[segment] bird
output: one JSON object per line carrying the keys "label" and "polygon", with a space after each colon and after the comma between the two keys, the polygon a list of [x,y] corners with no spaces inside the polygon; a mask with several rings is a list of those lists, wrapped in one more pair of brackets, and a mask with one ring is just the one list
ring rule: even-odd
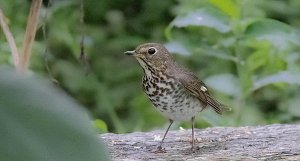
{"label": "bird", "polygon": [[196,115],[208,107],[212,107],[217,114],[221,114],[225,106],[214,98],[210,93],[207,86],[191,71],[175,61],[175,60],[166,48],[162,44],[156,43],[146,43],[138,46],[133,50],[124,52],[124,54],[135,57],[144,71],[144,75],[142,79],[142,83],[144,91],[147,95],[154,106],[161,114],[169,120],[169,125],[160,142],[156,152],[162,152],[166,151],[162,147],[165,138],[170,128],[174,121],[192,121],[192,145],[191,149],[195,151],[195,142],[194,127]]}

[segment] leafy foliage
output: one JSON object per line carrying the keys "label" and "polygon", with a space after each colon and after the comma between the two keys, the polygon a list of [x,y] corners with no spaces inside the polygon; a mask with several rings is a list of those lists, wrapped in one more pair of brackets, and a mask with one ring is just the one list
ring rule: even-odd
{"label": "leafy foliage", "polygon": [[227,19],[229,18],[220,13],[219,12],[217,9],[211,8],[201,8],[201,9],[191,12],[187,15],[182,17],[180,16],[176,17],[171,24],[171,26],[179,27],[198,26],[205,26],[211,28],[213,28],[222,33],[225,33],[229,31],[230,29],[229,24],[227,24],[228,20]]}
{"label": "leafy foliage", "polygon": [[[241,8],[245,5],[236,1],[225,1],[221,3],[216,3],[216,1],[208,1],[200,5],[199,4],[197,9],[192,9],[187,12],[183,23],[177,19],[182,20],[181,14],[177,16],[170,26],[175,28],[173,29],[167,28],[166,32],[166,36],[172,41],[179,43],[190,49],[189,53],[197,53],[218,58],[228,62],[224,63],[219,60],[215,59],[213,63],[206,64],[205,68],[213,70],[209,72],[210,76],[206,79],[208,84],[217,91],[232,97],[233,101],[226,103],[234,108],[233,113],[237,125],[263,123],[269,123],[273,122],[268,120],[268,113],[280,113],[281,111],[276,104],[276,102],[286,102],[282,97],[289,86],[295,86],[299,89],[299,58],[297,63],[293,63],[294,69],[290,70],[287,58],[292,53],[299,56],[299,32],[290,25],[276,20],[265,17],[251,16],[245,16],[242,14],[247,13],[247,9],[243,10],[238,10],[235,8]],[[206,25],[211,21],[205,21],[205,23],[197,23],[196,20],[201,21],[206,19],[214,20],[214,24]],[[225,30],[231,32],[223,32],[219,29],[224,27],[224,24],[229,24],[230,29]],[[216,8],[207,13],[199,12],[199,10],[204,11],[212,7]],[[277,93],[270,96],[266,93],[267,89]],[[263,108],[269,108],[265,116],[257,113],[261,112],[265,112]],[[182,1],[178,6],[187,6],[188,2]],[[234,4],[232,12],[228,9],[229,4]],[[262,101],[271,103],[259,105]],[[250,118],[244,116],[250,114]],[[172,25],[175,24],[181,23],[181,25]],[[226,16],[228,21],[224,21]],[[288,93],[292,96],[296,94]],[[271,105],[273,107],[263,107]],[[258,3],[257,0],[252,3]],[[204,57],[201,59],[209,59]],[[221,71],[215,69],[222,69]]]}
{"label": "leafy foliage", "polygon": [[13,70],[1,67],[0,70],[1,77],[0,78],[0,127],[0,139],[1,143],[0,148],[0,160],[21,160],[25,161],[40,160],[62,160],[66,161],[83,160],[91,161],[108,160],[107,154],[102,142],[96,136],[94,131],[91,126],[85,110],[77,104],[71,99],[60,91],[56,89],[51,85],[37,79],[30,78],[27,76],[16,73]]}
{"label": "leafy foliage", "polygon": [[[43,38],[41,27],[38,33],[30,68],[35,72],[42,74],[58,83],[60,87],[69,93],[88,109],[95,119],[95,126],[103,132],[107,130],[119,133],[141,130],[146,130],[166,126],[167,122],[152,106],[142,91],[141,84],[142,71],[137,62],[131,58],[124,56],[123,52],[145,42],[165,42],[169,50],[176,54],[176,59],[192,69],[213,90],[216,97],[233,109],[221,117],[210,111],[206,111],[198,116],[196,126],[200,128],[213,125],[218,126],[233,126],[275,123],[299,122],[299,116],[296,111],[298,106],[300,65],[299,46],[300,4],[298,0],[279,1],[275,0],[264,1],[258,0],[228,0],[224,1],[212,0],[171,0],[167,1],[155,0],[124,1],[120,0],[110,1],[85,0],[85,25],[80,25],[79,20],[80,16],[79,1],[65,0],[55,0],[49,8],[43,8],[48,16],[41,18],[41,25],[46,25],[47,39]],[[28,12],[29,2],[13,0],[17,3],[0,0],[17,41],[21,40],[25,24],[24,15]],[[81,33],[85,34],[85,48],[90,66],[82,66],[79,61],[79,45]],[[1,34],[0,63],[11,64],[11,57],[3,36]],[[176,126],[191,127],[187,124],[180,123]],[[16,18],[14,11],[15,7],[20,12]],[[44,52],[46,47],[48,51]]]}

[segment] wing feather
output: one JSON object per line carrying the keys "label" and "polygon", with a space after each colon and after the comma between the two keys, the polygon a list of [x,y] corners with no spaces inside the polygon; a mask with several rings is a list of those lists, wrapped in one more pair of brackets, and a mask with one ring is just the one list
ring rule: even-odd
{"label": "wing feather", "polygon": [[208,105],[212,107],[216,113],[221,114],[222,114],[223,108],[225,106],[212,97],[209,93],[207,86],[194,75],[191,73],[187,73],[189,74],[182,75],[179,79],[179,81],[185,89],[186,89],[194,96],[200,101],[204,108],[208,107],[206,106]]}

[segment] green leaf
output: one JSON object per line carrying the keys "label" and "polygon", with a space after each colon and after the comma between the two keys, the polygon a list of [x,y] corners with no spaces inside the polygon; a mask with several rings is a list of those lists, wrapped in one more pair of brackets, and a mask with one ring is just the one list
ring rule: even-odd
{"label": "green leaf", "polygon": [[236,96],[240,94],[241,92],[241,91],[238,79],[233,75],[231,74],[218,74],[220,75],[216,75],[208,77],[205,81],[209,87],[210,87],[218,91],[228,95]]}
{"label": "green leaf", "polygon": [[0,160],[19,161],[39,161],[91,161],[108,160],[107,154],[102,142],[100,141],[91,125],[87,112],[72,99],[62,92],[54,87],[55,86],[37,79],[30,78],[26,75],[22,75],[11,70],[0,68],[0,143]]}
{"label": "green leaf", "polygon": [[178,16],[172,21],[171,26],[179,27],[179,28],[183,27],[194,26],[203,26],[207,27],[212,28],[222,33],[225,33],[230,31],[231,30],[229,24],[229,18],[221,12],[218,10],[214,8],[204,8],[194,11],[192,11],[188,14],[184,16]]}
{"label": "green leaf", "polygon": [[174,42],[170,42],[166,44],[165,45],[165,46],[168,50],[170,53],[175,53],[185,55],[190,55],[191,53],[187,50],[188,49],[184,47],[186,46],[184,46],[179,42],[178,42],[172,41]]}
{"label": "green leaf", "polygon": [[270,19],[265,19],[263,20],[255,21],[246,28],[245,32],[245,36],[248,38],[253,38],[257,40],[262,41],[261,40],[270,42],[271,43],[275,46],[281,49],[284,49],[288,47],[290,43],[299,44],[300,42],[299,36],[298,34],[293,28],[288,25],[278,21]]}
{"label": "green leaf", "polygon": [[97,118],[94,122],[95,127],[101,131],[102,132],[107,132],[108,131],[106,123],[102,120],[98,119]]}
{"label": "green leaf", "polygon": [[236,2],[233,1],[235,0],[222,0],[224,1],[216,0],[209,0],[209,2],[219,8],[224,12],[228,14],[230,16],[235,18],[239,18],[240,16],[240,9]]}
{"label": "green leaf", "polygon": [[265,65],[266,65],[267,62],[269,57],[268,56],[268,51],[266,49],[262,48],[261,49],[256,51],[257,52],[254,52],[250,55],[249,56],[246,60],[247,69],[250,71],[253,71]]}
{"label": "green leaf", "polygon": [[296,84],[300,85],[300,73],[288,71],[282,71],[278,73],[273,75],[267,76],[258,80],[255,81],[252,90],[256,90],[265,86],[276,83],[281,83]]}
{"label": "green leaf", "polygon": [[166,28],[164,31],[164,34],[166,38],[168,41],[172,41],[173,37],[172,36],[172,26],[170,25],[167,27]]}

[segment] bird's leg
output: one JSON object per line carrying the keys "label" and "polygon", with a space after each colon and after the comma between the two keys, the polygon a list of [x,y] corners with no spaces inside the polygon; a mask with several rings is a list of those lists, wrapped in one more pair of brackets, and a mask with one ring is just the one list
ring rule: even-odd
{"label": "bird's leg", "polygon": [[163,148],[162,150],[162,145],[165,138],[170,128],[174,121],[170,119],[170,121],[169,119],[170,123],[165,133],[164,134],[163,139],[161,141],[159,146],[158,147],[156,152],[164,152]]}
{"label": "bird's leg", "polygon": [[194,150],[195,141],[194,134],[194,126],[195,122],[194,124],[195,121],[195,117],[192,117],[192,148],[191,148],[193,152]]}

